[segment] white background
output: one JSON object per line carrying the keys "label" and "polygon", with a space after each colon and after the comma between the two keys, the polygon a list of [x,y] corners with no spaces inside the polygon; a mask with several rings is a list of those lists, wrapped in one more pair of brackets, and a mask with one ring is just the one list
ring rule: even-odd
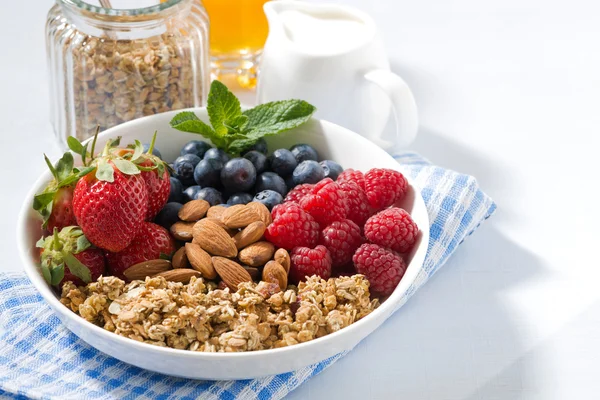
{"label": "white background", "polygon": [[[600,8],[595,1],[515,0],[494,1],[460,0],[345,0],[370,13],[383,31],[393,68],[412,86],[420,110],[421,130],[414,148],[436,163],[476,176],[484,189],[498,202],[498,213],[465,242],[442,270],[381,328],[340,361],[290,395],[290,399],[324,398],[373,399],[598,399],[600,350],[600,293],[598,169],[600,114]],[[0,150],[1,154],[0,219],[2,270],[20,270],[15,241],[16,218],[30,184],[44,169],[42,151],[54,158],[59,155],[50,126],[43,27],[52,0],[6,1],[0,7],[2,44],[0,54]]]}

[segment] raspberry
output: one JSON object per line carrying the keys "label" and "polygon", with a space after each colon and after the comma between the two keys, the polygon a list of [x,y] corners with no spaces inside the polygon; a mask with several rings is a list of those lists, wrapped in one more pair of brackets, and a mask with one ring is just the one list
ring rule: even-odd
{"label": "raspberry", "polygon": [[317,245],[314,249],[307,247],[297,247],[293,249],[290,255],[291,263],[289,274],[291,281],[297,283],[304,280],[306,276],[317,275],[324,279],[328,279],[331,275],[331,257],[329,252],[323,245]]}
{"label": "raspberry", "polygon": [[418,231],[418,227],[409,214],[401,208],[394,207],[382,211],[375,215],[369,218],[364,226],[365,237],[371,242],[391,249],[397,252],[404,253],[410,250],[416,241]]}
{"label": "raspberry", "polygon": [[339,183],[351,181],[357,183],[364,191],[365,187],[365,179],[364,175],[361,171],[357,171],[352,169],[346,169],[339,175],[336,181]]}
{"label": "raspberry", "polygon": [[273,208],[272,214],[273,222],[269,225],[265,234],[266,239],[277,246],[290,250],[297,246],[305,246],[312,247],[317,244],[319,233],[319,226],[312,216],[302,209],[298,204],[290,202],[278,205]]}
{"label": "raspberry", "polygon": [[321,227],[324,227],[335,221],[341,220],[345,219],[348,211],[348,207],[345,193],[336,182],[333,182],[329,177],[316,184],[311,193],[304,196],[300,201],[300,206],[315,218]]}
{"label": "raspberry", "polygon": [[356,251],[353,257],[353,261],[358,273],[365,275],[369,281],[372,294],[383,296],[387,296],[392,293],[400,281],[406,270],[406,264],[400,255],[392,251],[375,244],[362,244]]}
{"label": "raspberry", "polygon": [[354,181],[345,181],[339,184],[342,189],[346,193],[346,197],[348,206],[348,211],[347,218],[355,222],[358,226],[362,227],[366,221],[372,214],[372,210],[364,190]]}
{"label": "raspberry", "polygon": [[374,209],[379,210],[392,205],[404,197],[408,189],[408,183],[406,179],[400,172],[389,169],[383,169],[375,168],[368,171],[365,175],[365,192],[370,204]]}
{"label": "raspberry", "polygon": [[313,184],[302,184],[293,188],[287,195],[284,200],[286,202],[294,202],[299,204],[301,198],[310,193],[313,189],[315,185]]}
{"label": "raspberry", "polygon": [[340,267],[350,262],[355,251],[363,243],[360,227],[351,220],[347,219],[342,221],[335,221],[324,229],[321,234],[320,244],[325,246],[330,251],[332,262],[332,267]]}

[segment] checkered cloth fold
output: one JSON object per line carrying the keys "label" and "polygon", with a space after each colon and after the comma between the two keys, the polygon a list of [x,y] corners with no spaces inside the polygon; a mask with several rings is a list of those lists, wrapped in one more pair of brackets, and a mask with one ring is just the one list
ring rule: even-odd
{"label": "checkered cloth fold", "polygon": [[[346,354],[341,353],[326,360],[293,372],[259,379],[235,381],[198,381],[175,378],[143,370],[119,361],[100,352],[85,343],[65,328],[38,294],[23,273],[2,273],[0,277],[0,398],[83,399],[280,399],[305,381],[328,367]],[[422,269],[404,297],[402,304],[440,268],[466,237],[494,212],[496,206],[491,199],[480,190],[474,178],[432,165],[416,153],[404,153],[395,157],[402,165],[403,171],[414,179],[415,184],[419,187],[428,210],[431,225],[428,253]]]}

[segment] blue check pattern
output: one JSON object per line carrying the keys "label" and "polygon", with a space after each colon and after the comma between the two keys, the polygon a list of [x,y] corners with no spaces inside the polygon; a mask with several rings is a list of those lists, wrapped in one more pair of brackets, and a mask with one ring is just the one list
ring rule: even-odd
{"label": "blue check pattern", "polygon": [[[324,361],[293,372],[259,379],[234,381],[198,381],[175,378],[143,370],[109,357],[86,344],[65,328],[38,294],[24,274],[20,273],[0,273],[0,399],[125,399],[266,399],[279,399],[341,358],[345,353],[338,354]],[[492,215],[496,207],[493,201],[480,190],[474,178],[432,165],[416,153],[404,153],[395,157],[400,163],[404,172],[413,178],[425,201],[431,222],[428,253],[423,267],[414,283],[407,292],[401,305],[442,266],[459,245],[486,219]]]}

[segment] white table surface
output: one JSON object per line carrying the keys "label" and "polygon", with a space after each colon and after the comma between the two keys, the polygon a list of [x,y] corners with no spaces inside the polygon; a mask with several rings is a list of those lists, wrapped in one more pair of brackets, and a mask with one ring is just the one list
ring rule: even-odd
{"label": "white table surface", "polygon": [[[600,380],[597,376],[600,351],[600,262],[596,250],[600,242],[597,161],[600,150],[600,6],[594,1],[518,0],[491,1],[461,0],[451,1],[345,0],[372,14],[384,33],[394,71],[402,75],[413,89],[420,111],[421,129],[414,148],[438,164],[477,176],[482,186],[498,203],[498,213],[465,242],[444,268],[395,315],[350,354],[291,394],[289,399],[551,399],[598,399]],[[0,233],[1,270],[21,269],[15,248],[16,217],[29,185],[44,169],[42,151],[54,158],[59,155],[48,119],[48,97],[43,26],[52,0],[12,1],[1,6],[0,37],[4,38],[0,67],[0,102],[2,174]]]}

